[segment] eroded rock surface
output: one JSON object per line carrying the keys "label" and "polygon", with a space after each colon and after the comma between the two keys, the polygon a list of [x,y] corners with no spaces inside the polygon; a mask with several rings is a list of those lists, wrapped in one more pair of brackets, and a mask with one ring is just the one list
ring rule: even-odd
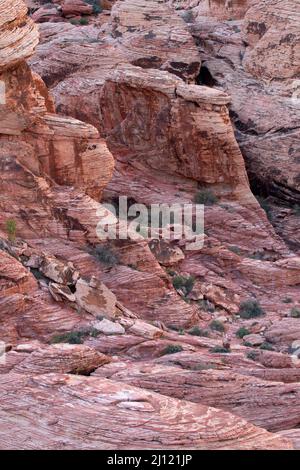
{"label": "eroded rock surface", "polygon": [[[4,375],[0,388],[2,399],[0,438],[2,448],[51,449],[114,449],[118,441],[118,449],[170,449],[174,448],[213,449],[223,448],[258,449],[291,448],[289,441],[251,425],[235,416],[220,410],[173,399],[129,386],[125,386],[109,380],[51,373],[30,378],[14,373]],[[23,421],[17,423],[21,412]],[[138,423],[139,429],[138,436],[135,429]],[[40,417],[41,413],[45,418],[42,423]],[[71,400],[73,407],[69,406]]]}
{"label": "eroded rock surface", "polygon": [[[285,131],[297,114],[290,93],[297,73],[296,14],[280,13],[279,4],[290,13],[290,1],[248,2],[128,0],[100,2],[105,11],[97,15],[85,1],[62,0],[39,8],[40,2],[28,2],[33,19],[26,18],[26,8],[21,1],[0,0],[0,80],[4,85],[0,103],[0,340],[5,342],[5,357],[0,356],[0,449],[115,449],[181,449],[290,449],[299,445],[299,314],[300,257],[277,234],[251,192],[242,154],[235,138],[228,107],[231,111],[252,182],[252,172],[260,182],[272,179],[272,188],[278,188],[291,167],[292,173],[283,192],[288,199],[297,200],[296,160],[284,162],[280,151],[274,161],[274,146],[281,151],[294,136],[294,130]],[[116,204],[119,195],[128,196],[130,203],[191,203],[205,194],[212,199],[205,204],[205,229],[203,249],[189,250],[189,240],[160,240],[137,237],[124,240],[99,240],[98,223],[111,213],[104,203]],[[259,57],[267,57],[270,46],[287,58],[274,66],[273,58],[262,70]],[[32,20],[39,22],[41,41],[28,66],[25,60],[33,54],[39,35]],[[297,240],[296,222],[291,221],[285,230]],[[288,108],[291,116],[283,113],[280,131],[273,118]],[[120,229],[127,228],[119,213],[113,217]],[[287,17],[291,28],[288,40],[282,27]],[[254,109],[258,120],[248,121],[249,110]],[[264,99],[265,108],[257,113],[259,100]],[[252,162],[246,151],[247,146],[256,155]],[[247,119],[246,128],[238,122]]]}

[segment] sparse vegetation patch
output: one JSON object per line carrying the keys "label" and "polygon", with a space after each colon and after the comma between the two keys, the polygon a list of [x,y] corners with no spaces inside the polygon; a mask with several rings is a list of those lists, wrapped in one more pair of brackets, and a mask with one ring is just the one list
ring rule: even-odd
{"label": "sparse vegetation patch", "polygon": [[215,353],[229,353],[231,352],[230,349],[224,347],[218,346],[215,347],[211,349],[210,348],[210,352]]}
{"label": "sparse vegetation patch", "polygon": [[225,328],[222,322],[218,320],[213,320],[210,324],[210,328],[213,330],[220,332],[224,332],[225,330]]}
{"label": "sparse vegetation patch", "polygon": [[162,355],[172,354],[183,351],[183,349],[181,345],[175,345],[170,344],[172,345],[168,345],[163,351]]}
{"label": "sparse vegetation patch", "polygon": [[236,331],[236,335],[237,337],[242,339],[245,336],[250,334],[250,331],[246,328],[242,327],[240,328]]}
{"label": "sparse vegetation patch", "polygon": [[172,281],[173,285],[176,290],[180,290],[185,294],[183,295],[188,295],[193,289],[195,281],[195,278],[192,276],[185,277],[185,276],[178,275],[174,277]]}
{"label": "sparse vegetation patch", "polygon": [[192,328],[187,332],[191,335],[196,336],[208,337],[209,336],[209,332],[200,328],[197,326],[196,326]]}
{"label": "sparse vegetation patch", "polygon": [[290,312],[291,317],[296,318],[300,318],[300,307],[293,307]]}
{"label": "sparse vegetation patch", "polygon": [[82,344],[87,337],[97,337],[100,333],[97,329],[93,328],[88,328],[80,330],[74,331],[73,331],[55,335],[52,337],[50,343],[53,344],[61,343],[78,344]]}
{"label": "sparse vegetation patch", "polygon": [[265,313],[261,306],[260,306],[259,302],[253,299],[250,299],[245,301],[240,304],[239,313],[240,317],[244,319],[249,319],[259,317],[265,315]]}
{"label": "sparse vegetation patch", "polygon": [[6,221],[6,229],[9,241],[12,242],[14,242],[16,237],[16,231],[17,227],[16,222],[14,219],[11,218]]}
{"label": "sparse vegetation patch", "polygon": [[198,191],[194,198],[194,202],[197,204],[203,204],[207,206],[211,206],[219,202],[217,197],[211,190],[207,189],[203,189]]}

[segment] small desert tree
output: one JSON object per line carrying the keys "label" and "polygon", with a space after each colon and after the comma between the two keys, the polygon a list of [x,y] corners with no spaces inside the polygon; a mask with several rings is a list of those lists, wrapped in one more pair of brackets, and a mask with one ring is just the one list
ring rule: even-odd
{"label": "small desert tree", "polygon": [[15,240],[16,236],[16,221],[13,219],[8,219],[6,222],[6,229],[8,236],[9,241],[13,242]]}

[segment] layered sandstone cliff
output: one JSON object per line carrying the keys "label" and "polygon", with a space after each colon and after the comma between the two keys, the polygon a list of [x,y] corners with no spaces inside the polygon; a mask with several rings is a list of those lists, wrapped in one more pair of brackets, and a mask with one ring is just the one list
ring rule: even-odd
{"label": "layered sandstone cliff", "polygon": [[[243,160],[229,117],[228,106],[234,106],[236,96],[200,83],[203,56],[173,2],[125,0],[115,2],[105,26],[41,23],[41,43],[31,61],[33,73],[25,61],[38,43],[37,30],[22,2],[0,0],[0,75],[4,92],[0,107],[0,154],[1,176],[0,216],[0,339],[6,343],[6,359],[0,363],[0,448],[5,449],[119,449],[289,449],[297,445],[299,420],[299,365],[296,354],[287,353],[299,336],[299,319],[289,314],[299,300],[300,261],[276,233],[251,192]],[[123,194],[135,203],[191,203],[203,189],[216,197],[214,204],[205,206],[204,248],[190,251],[185,240],[165,241],[147,239],[102,241],[97,238],[96,224],[109,212],[101,203],[114,201]],[[250,319],[239,317],[240,303],[255,298],[265,310],[262,316]],[[191,280],[190,290],[176,286],[176,277]],[[199,20],[204,2],[185,2],[185,7],[197,7]],[[247,2],[237,2],[236,17],[241,17]],[[256,61],[249,44],[248,66]],[[52,100],[38,71],[54,93]],[[250,45],[255,52],[257,38]]]}

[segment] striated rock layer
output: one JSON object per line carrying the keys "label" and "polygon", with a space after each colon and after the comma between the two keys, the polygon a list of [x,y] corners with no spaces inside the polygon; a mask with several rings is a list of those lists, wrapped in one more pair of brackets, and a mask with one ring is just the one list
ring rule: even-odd
{"label": "striated rock layer", "polygon": [[[292,447],[286,439],[270,434],[263,430],[251,425],[231,414],[212,408],[176,400],[129,386],[125,386],[109,380],[58,374],[52,374],[30,377],[13,374],[6,374],[1,382],[0,389],[2,400],[0,414],[1,418],[0,439],[2,449],[109,449],[151,449],[228,449],[232,448],[243,449],[284,449]],[[21,414],[23,420],[17,422]],[[138,425],[139,433],[135,432]]]}
{"label": "striated rock layer", "polygon": [[[38,34],[22,2],[0,0],[0,78],[3,83],[0,108],[0,339],[5,342],[5,357],[0,356],[0,448],[5,449],[189,449],[289,449],[298,445],[299,409],[299,364],[297,355],[299,283],[300,261],[275,232],[251,192],[242,156],[236,141],[227,108],[231,100],[227,93],[202,83],[200,53],[185,21],[173,10],[173,2],[125,0],[114,2],[107,25],[95,20],[94,26],[47,23],[41,25],[42,42],[31,62],[36,72],[32,72],[24,60],[32,54]],[[99,240],[96,225],[110,213],[102,202],[116,203],[119,195],[127,195],[132,203],[189,203],[204,193],[214,196],[213,203],[205,206],[204,248],[190,251],[187,240],[155,240],[139,238],[122,240]],[[257,318],[240,318],[240,303],[255,298],[264,309]],[[55,3],[67,16],[77,14],[83,3],[64,1]],[[184,2],[186,7],[198,7],[197,22],[207,2]],[[231,3],[236,17],[241,16],[247,2]],[[43,81],[36,73],[40,73],[54,94],[53,102]],[[219,14],[227,18],[229,3]],[[247,68],[256,60],[249,52]],[[120,228],[124,228],[124,221],[114,218]],[[257,38],[250,41],[254,52]],[[209,2],[214,11],[218,2]],[[260,74],[257,65],[251,73]]]}

